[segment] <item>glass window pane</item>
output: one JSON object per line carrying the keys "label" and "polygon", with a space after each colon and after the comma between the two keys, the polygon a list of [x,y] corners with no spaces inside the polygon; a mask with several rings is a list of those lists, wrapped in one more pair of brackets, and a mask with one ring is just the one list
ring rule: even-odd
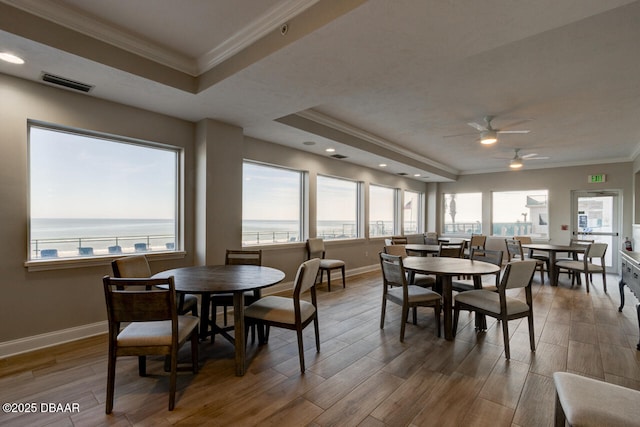
{"label": "glass window pane", "polygon": [[394,234],[395,214],[395,189],[384,187],[374,185],[370,185],[369,190],[369,237],[390,236]]}
{"label": "glass window pane", "polygon": [[404,201],[403,214],[404,222],[403,226],[404,234],[415,234],[423,232],[422,220],[423,216],[422,205],[422,193],[420,193],[409,191],[404,191]]}
{"label": "glass window pane", "polygon": [[82,257],[126,253],[177,250],[177,214],[178,150],[137,144],[84,134],[39,127],[31,125],[29,140],[30,202],[30,248],[29,259]]}
{"label": "glass window pane", "polygon": [[249,162],[243,162],[243,205],[242,242],[243,246],[280,243],[301,241],[302,235],[302,172],[282,168],[267,166]]}
{"label": "glass window pane", "polygon": [[482,193],[460,193],[458,194],[444,194],[444,202],[443,206],[444,212],[444,227],[443,234],[482,234]]}
{"label": "glass window pane", "polygon": [[326,240],[337,239],[355,238],[358,237],[358,182],[322,176],[317,176],[317,217],[316,232],[317,236]]}
{"label": "glass window pane", "polygon": [[548,238],[548,190],[534,190],[531,191],[493,192],[493,235],[500,236],[508,236],[527,235],[537,238]]}

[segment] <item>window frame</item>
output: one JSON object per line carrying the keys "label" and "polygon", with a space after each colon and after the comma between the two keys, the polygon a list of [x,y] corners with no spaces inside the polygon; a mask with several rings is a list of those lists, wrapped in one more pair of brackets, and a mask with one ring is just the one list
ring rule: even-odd
{"label": "window frame", "polygon": [[243,192],[242,197],[244,200],[244,184],[245,180],[244,173],[244,168],[245,164],[250,164],[255,166],[286,171],[299,174],[299,198],[298,209],[299,223],[298,232],[300,239],[296,241],[276,242],[272,241],[264,244],[258,243],[248,245],[244,243],[244,209],[242,214],[241,225],[242,234],[241,241],[242,248],[261,248],[269,246],[282,245],[291,245],[303,243],[308,235],[308,217],[308,172],[303,170],[247,159],[243,159]]}
{"label": "window frame", "polygon": [[[368,221],[369,238],[380,238],[389,237],[398,234],[399,227],[398,212],[399,199],[398,195],[399,191],[397,188],[376,184],[370,183],[369,185],[368,216],[369,220]],[[372,194],[371,189],[372,187],[379,188],[392,191],[392,198],[393,198],[391,207],[392,213],[392,228],[390,233],[386,234],[374,235],[371,233],[373,220],[371,217],[371,212]]]}
{"label": "window frame", "polygon": [[[491,225],[492,235],[500,237],[508,237],[520,235],[528,235],[537,240],[548,240],[550,227],[549,220],[549,189],[535,189],[533,190],[515,190],[493,191],[491,193]],[[523,225],[531,221],[531,230],[519,230],[520,232],[512,234],[498,234],[494,233],[496,225],[502,223],[495,221],[496,203],[495,195],[500,193],[521,193],[526,197],[538,195],[544,195],[546,198],[544,206],[547,208],[545,212],[547,220],[547,231],[546,235],[532,234],[531,232],[533,228],[533,222],[531,218],[527,221],[523,221]],[[514,224],[517,224],[521,221],[517,220]]]}
{"label": "window frame", "polygon": [[[483,214],[483,208],[484,198],[482,192],[466,192],[462,193],[442,193],[441,216],[442,220],[441,235],[458,236],[474,234],[482,234],[483,226],[483,222],[482,218]],[[447,225],[446,221],[447,213],[447,209],[446,197],[452,195],[456,196],[463,195],[474,195],[479,197],[480,206],[479,207],[479,230],[472,226],[472,231],[470,234],[466,229],[460,232],[447,232]]]}
{"label": "window frame", "polygon": [[174,227],[174,249],[168,249],[143,252],[145,256],[155,259],[176,259],[183,258],[186,254],[184,247],[184,222],[183,218],[184,206],[184,148],[179,146],[147,140],[112,134],[29,119],[27,123],[27,210],[27,236],[25,260],[24,265],[29,271],[33,271],[85,267],[108,264],[114,259],[127,254],[110,254],[78,255],[70,257],[40,258],[31,258],[32,250],[32,170],[31,158],[32,152],[31,132],[34,128],[104,141],[108,143],[130,145],[142,148],[160,150],[170,152],[175,155],[175,167],[173,199],[173,205],[175,222]]}
{"label": "window frame", "polygon": [[[425,205],[425,193],[420,191],[405,189],[402,194],[402,202],[399,206],[402,213],[401,217],[402,221],[401,226],[402,234],[420,234],[424,233]],[[408,202],[406,197],[407,193],[417,194],[417,204],[418,206],[416,222],[416,229],[414,233],[414,231],[408,232],[406,228],[406,224],[407,220],[404,214],[405,208]]]}
{"label": "window frame", "polygon": [[[316,237],[321,237],[326,241],[336,242],[339,241],[353,240],[362,238],[364,233],[364,207],[363,209],[364,201],[362,187],[363,189],[363,182],[357,180],[329,175],[323,174],[316,174],[316,197],[315,228],[315,233]],[[320,192],[319,189],[319,178],[339,181],[343,181],[355,184],[355,225],[354,223],[355,236],[346,237],[344,238],[329,238],[320,236],[318,231],[319,213],[318,207],[320,204],[318,200]]]}

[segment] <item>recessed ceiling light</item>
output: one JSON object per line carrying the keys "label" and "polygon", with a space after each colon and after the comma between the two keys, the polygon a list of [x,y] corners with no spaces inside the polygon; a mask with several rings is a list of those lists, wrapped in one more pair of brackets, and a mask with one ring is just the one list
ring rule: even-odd
{"label": "recessed ceiling light", "polygon": [[388,165],[384,163],[382,163],[378,165],[380,166],[378,167],[385,167]]}
{"label": "recessed ceiling light", "polygon": [[420,177],[421,175],[422,174],[417,173],[412,176],[416,177]]}
{"label": "recessed ceiling light", "polygon": [[334,152],[337,151],[333,148],[328,148],[324,151],[329,152]]}
{"label": "recessed ceiling light", "polygon": [[24,64],[24,60],[21,58],[15,55],[5,52],[0,52],[0,59],[7,62],[14,64]]}

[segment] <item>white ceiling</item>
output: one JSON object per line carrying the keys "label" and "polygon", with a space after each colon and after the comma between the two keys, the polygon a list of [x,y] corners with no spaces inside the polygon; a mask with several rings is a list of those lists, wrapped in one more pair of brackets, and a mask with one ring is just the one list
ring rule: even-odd
{"label": "white ceiling", "polygon": [[[42,70],[96,86],[90,95],[194,121],[211,118],[241,126],[249,136],[325,155],[324,149],[331,146],[348,161],[375,168],[384,161],[389,172],[421,173],[423,181],[453,180],[457,175],[505,170],[516,147],[524,154],[536,153],[550,159],[525,161],[525,168],[631,161],[638,153],[640,138],[640,1],[619,0],[482,0],[366,0],[63,0],[0,0],[0,50],[20,53],[27,62],[22,66],[0,63],[0,72],[38,81]],[[135,72],[113,58],[87,57],[72,42],[51,32],[51,38],[37,33],[51,31],[35,18],[22,16],[25,12],[155,62],[144,72]],[[495,115],[494,128],[530,129],[530,134],[502,134],[498,143],[490,147],[477,143],[478,134],[467,122],[481,122],[485,115]],[[153,76],[155,68],[171,71],[195,85],[195,91]],[[288,33],[280,35],[282,24],[288,24]]]}

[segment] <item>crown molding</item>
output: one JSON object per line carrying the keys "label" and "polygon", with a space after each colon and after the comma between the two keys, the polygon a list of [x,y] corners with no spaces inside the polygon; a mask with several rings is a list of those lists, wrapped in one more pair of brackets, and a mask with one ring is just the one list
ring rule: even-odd
{"label": "crown molding", "polygon": [[294,113],[301,117],[350,135],[386,149],[395,152],[456,175],[461,172],[448,166],[437,162],[406,149],[378,136],[372,134],[326,115],[310,109]]}
{"label": "crown molding", "polygon": [[198,58],[197,65],[199,74],[203,73],[213,68],[247,47],[264,36],[310,7],[319,2],[319,0],[287,0],[277,5],[255,20],[239,30],[229,38]]}

